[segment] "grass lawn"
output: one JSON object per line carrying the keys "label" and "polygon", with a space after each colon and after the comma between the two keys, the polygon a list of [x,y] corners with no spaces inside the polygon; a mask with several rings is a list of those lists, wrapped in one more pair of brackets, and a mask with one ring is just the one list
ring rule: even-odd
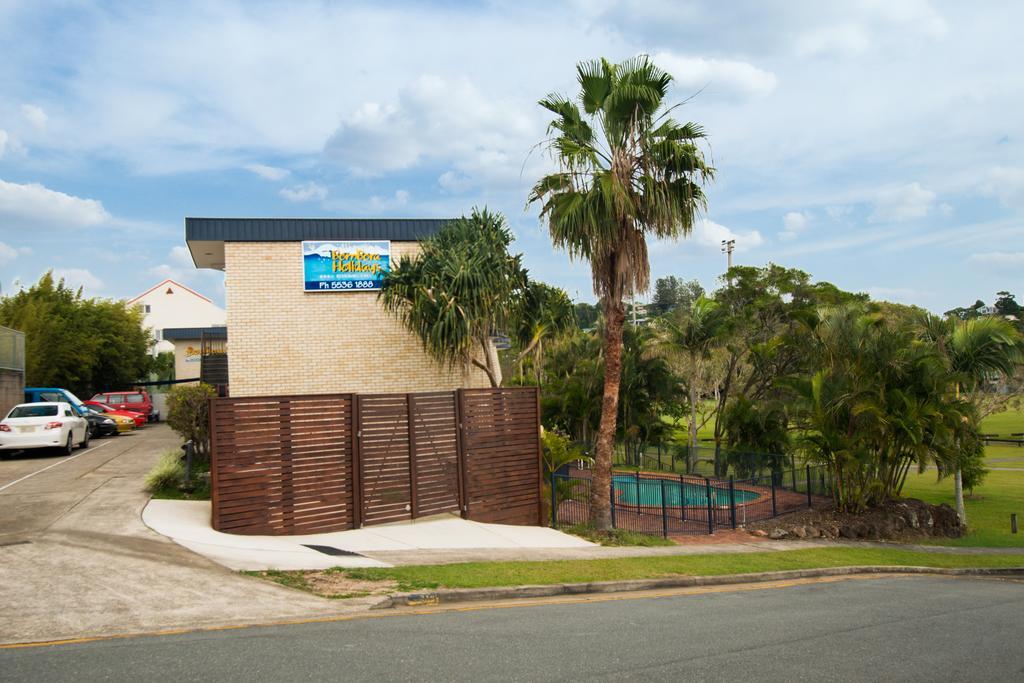
{"label": "grass lawn", "polygon": [[993,414],[983,420],[982,425],[982,429],[986,433],[1009,437],[1013,433],[1017,433],[1024,432],[1024,412],[1017,410],[1009,410]]}
{"label": "grass lawn", "polygon": [[1024,567],[1024,555],[956,555],[885,549],[836,548],[692,556],[673,556],[561,561],[467,563],[340,570],[350,578],[371,581],[398,581],[398,591],[440,588],[468,588],[586,582],[667,577],[677,575],[711,576],[782,570],[863,565],[897,565],[953,568],[964,567]]}
{"label": "grass lawn", "polygon": [[[972,497],[965,497],[965,502],[969,533],[959,539],[931,539],[928,543],[956,546],[1007,547],[1024,547],[1024,470],[1016,471],[991,471]],[[934,471],[919,475],[911,473],[902,492],[904,496],[918,498],[934,504],[944,503],[955,507],[953,484],[951,478],[936,483]],[[1013,511],[1018,514],[1021,531],[1015,535],[1010,533],[1010,515]]]}
{"label": "grass lawn", "polygon": [[[954,546],[1024,547],[1024,448],[1013,445],[988,445],[986,449],[986,464],[991,468],[1015,468],[1016,471],[991,470],[982,485],[975,490],[974,495],[964,498],[970,533],[959,539],[934,539],[929,543]],[[935,472],[927,472],[921,475],[911,472],[903,491],[904,496],[919,498],[933,504],[944,503],[955,506],[952,478],[936,483]],[[1024,412],[1011,410],[989,416],[983,423],[985,433],[996,433],[1004,436],[1016,432],[1024,432]],[[1021,532],[1015,535],[1010,532],[1010,513],[1018,513]]]}

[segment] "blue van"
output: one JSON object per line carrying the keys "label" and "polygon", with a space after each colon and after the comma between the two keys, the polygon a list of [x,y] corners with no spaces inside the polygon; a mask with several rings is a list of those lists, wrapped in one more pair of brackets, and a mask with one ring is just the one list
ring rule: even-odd
{"label": "blue van", "polygon": [[64,389],[58,388],[33,387],[24,389],[24,400],[26,403],[45,402],[67,402],[77,410],[80,415],[87,415],[89,412],[80,399],[70,392]]}

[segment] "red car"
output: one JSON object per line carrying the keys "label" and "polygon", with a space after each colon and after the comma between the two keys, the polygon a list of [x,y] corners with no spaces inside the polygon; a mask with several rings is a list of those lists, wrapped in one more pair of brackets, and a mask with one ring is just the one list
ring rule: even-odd
{"label": "red car", "polygon": [[118,415],[133,419],[135,424],[136,428],[140,427],[146,423],[147,419],[146,415],[140,412],[125,410],[119,410],[109,405],[93,400],[82,402],[87,406],[94,408],[102,413]]}
{"label": "red car", "polygon": [[158,422],[160,417],[159,411],[155,411],[149,394],[144,390],[132,390],[130,391],[106,392],[94,395],[91,400],[97,402],[103,403],[115,409],[142,413],[148,422]]}

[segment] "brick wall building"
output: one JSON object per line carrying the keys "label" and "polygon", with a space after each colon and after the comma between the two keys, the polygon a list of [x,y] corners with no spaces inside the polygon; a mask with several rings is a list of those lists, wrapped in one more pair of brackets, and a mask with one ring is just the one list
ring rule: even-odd
{"label": "brick wall building", "polygon": [[225,271],[228,342],[229,391],[232,396],[287,394],[316,394],[340,392],[385,393],[450,390],[462,387],[488,387],[490,382],[480,369],[445,368],[425,354],[416,338],[379,305],[377,291],[304,291],[302,240],[388,240],[393,261],[419,252],[419,240],[437,231],[444,223],[438,220],[262,219],[190,219],[186,220],[186,239],[197,267],[219,268]]}

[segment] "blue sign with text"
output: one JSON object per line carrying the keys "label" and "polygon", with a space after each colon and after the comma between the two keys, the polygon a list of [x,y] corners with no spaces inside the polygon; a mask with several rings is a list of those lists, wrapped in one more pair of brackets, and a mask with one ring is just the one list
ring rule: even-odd
{"label": "blue sign with text", "polygon": [[310,292],[371,291],[381,289],[384,277],[390,268],[390,241],[302,241],[304,279],[304,291]]}

